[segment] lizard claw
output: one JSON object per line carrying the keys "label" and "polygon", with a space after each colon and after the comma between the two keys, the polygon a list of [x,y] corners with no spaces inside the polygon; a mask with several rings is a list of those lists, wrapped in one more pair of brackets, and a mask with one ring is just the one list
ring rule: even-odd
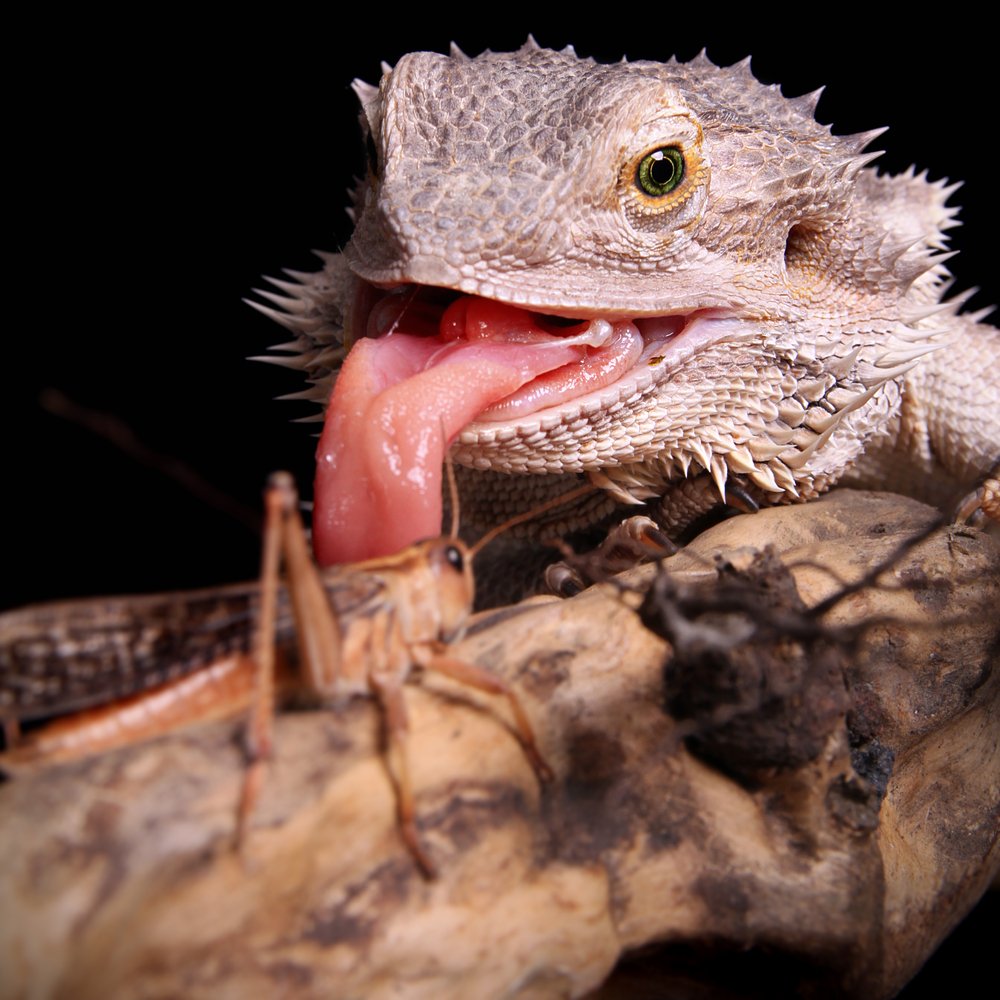
{"label": "lizard claw", "polygon": [[544,574],[544,582],[549,591],[558,596],[565,598],[576,596],[586,588],[587,584],[579,573],[566,562],[558,562],[546,567]]}
{"label": "lizard claw", "polygon": [[598,548],[581,556],[569,556],[567,560],[549,566],[545,573],[545,582],[551,591],[563,597],[573,596],[592,583],[599,582],[642,563],[674,554],[678,548],[651,518],[639,515],[627,519],[611,530]]}
{"label": "lizard claw", "polygon": [[986,479],[978,488],[967,495],[959,505],[955,515],[955,523],[977,523],[982,521],[984,515],[996,522],[1000,522],[1000,476],[995,475]]}

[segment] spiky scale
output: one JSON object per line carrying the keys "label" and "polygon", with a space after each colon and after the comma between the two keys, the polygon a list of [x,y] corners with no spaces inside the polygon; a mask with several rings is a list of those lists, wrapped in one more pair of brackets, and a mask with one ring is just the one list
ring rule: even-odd
{"label": "spiky scale", "polygon": [[296,313],[300,313],[304,312],[306,308],[305,304],[296,298],[289,298],[285,296],[281,296],[267,290],[254,288],[253,292],[273,303],[286,312]]}

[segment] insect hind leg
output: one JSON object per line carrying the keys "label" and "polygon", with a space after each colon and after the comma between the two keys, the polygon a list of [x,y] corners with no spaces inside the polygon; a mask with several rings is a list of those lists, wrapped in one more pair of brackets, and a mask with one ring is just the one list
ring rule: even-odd
{"label": "insect hind leg", "polygon": [[415,658],[424,669],[441,674],[469,687],[491,694],[504,696],[507,700],[515,720],[515,729],[523,749],[539,779],[544,782],[551,781],[555,775],[539,751],[531,723],[516,693],[500,678],[482,668],[444,653],[445,646],[434,644],[426,652],[414,650]]}
{"label": "insect hind leg", "polygon": [[424,875],[428,878],[436,877],[436,870],[420,840],[416,825],[416,812],[409,763],[409,727],[402,682],[395,673],[373,671],[370,676],[371,686],[383,710],[387,737],[389,759],[395,758],[395,769],[389,765],[388,770],[396,788],[398,813],[401,834],[406,845]]}

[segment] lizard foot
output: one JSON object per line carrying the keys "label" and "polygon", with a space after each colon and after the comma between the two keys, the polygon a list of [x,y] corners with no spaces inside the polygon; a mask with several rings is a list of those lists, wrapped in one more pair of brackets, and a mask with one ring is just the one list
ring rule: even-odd
{"label": "lizard foot", "polygon": [[567,550],[565,560],[551,565],[545,570],[545,584],[552,592],[564,597],[572,596],[594,583],[646,561],[674,554],[678,548],[651,518],[644,516],[634,516],[626,519],[610,531],[602,543],[590,552],[578,555]]}
{"label": "lizard foot", "polygon": [[[960,523],[980,524],[986,517],[1000,524],[1000,475],[993,475],[983,482],[978,488],[967,495],[959,505],[955,515],[955,522]],[[1000,469],[994,471],[1000,474]]]}

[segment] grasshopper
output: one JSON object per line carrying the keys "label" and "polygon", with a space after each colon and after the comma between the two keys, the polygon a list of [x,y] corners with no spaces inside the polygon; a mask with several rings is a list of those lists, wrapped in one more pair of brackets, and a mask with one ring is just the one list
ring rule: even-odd
{"label": "grasshopper", "polygon": [[[418,542],[396,554],[320,571],[312,561],[291,476],[277,472],[265,491],[265,529],[260,581],[198,591],[65,602],[24,608],[0,615],[0,711],[9,749],[0,756],[0,768],[14,774],[19,768],[59,763],[148,739],[185,725],[250,712],[245,734],[248,759],[237,820],[236,841],[242,843],[271,749],[276,687],[306,692],[323,705],[356,695],[374,695],[384,714],[402,838],[421,871],[431,877],[435,870],[417,832],[407,744],[407,717],[403,687],[415,666],[445,675],[473,688],[507,698],[517,737],[540,780],[551,779],[551,772],[537,748],[531,724],[514,690],[488,671],[449,655],[448,644],[463,634],[474,599],[473,557],[502,530],[591,490],[585,486],[505,523],[469,547],[457,537],[457,508],[450,535]],[[289,636],[293,631],[298,647],[299,676],[287,678]],[[73,712],[22,735],[19,723]],[[287,587],[278,586],[283,563]]]}

